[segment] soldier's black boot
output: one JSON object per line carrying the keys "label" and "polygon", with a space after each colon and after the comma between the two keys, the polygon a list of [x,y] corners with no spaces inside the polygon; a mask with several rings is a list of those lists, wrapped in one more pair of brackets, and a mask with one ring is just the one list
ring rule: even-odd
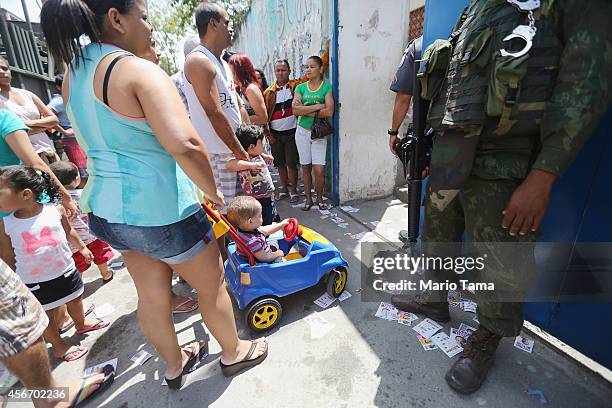
{"label": "soldier's black boot", "polygon": [[391,296],[391,303],[397,308],[403,311],[424,315],[436,321],[444,323],[450,321],[449,305],[448,302],[424,302],[418,295],[415,297],[410,297],[398,295]]}
{"label": "soldier's black boot", "polygon": [[493,333],[481,325],[469,338],[467,344],[457,360],[446,374],[445,378],[448,385],[456,391],[462,394],[469,394],[473,393],[479,389],[485,380],[490,369],[494,361],[496,351],[502,336]]}

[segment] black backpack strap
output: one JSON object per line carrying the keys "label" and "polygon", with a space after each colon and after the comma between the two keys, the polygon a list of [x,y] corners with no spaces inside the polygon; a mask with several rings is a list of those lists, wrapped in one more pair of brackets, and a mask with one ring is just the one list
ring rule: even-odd
{"label": "black backpack strap", "polygon": [[103,100],[104,104],[110,107],[108,100],[108,85],[110,77],[111,74],[113,69],[117,62],[126,57],[128,57],[132,55],[130,54],[121,54],[113,59],[109,65],[106,71],[103,82]]}

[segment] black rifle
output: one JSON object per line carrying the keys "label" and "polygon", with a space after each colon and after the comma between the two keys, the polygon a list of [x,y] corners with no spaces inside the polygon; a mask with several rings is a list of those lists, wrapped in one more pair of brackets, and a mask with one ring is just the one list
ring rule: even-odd
{"label": "black rifle", "polygon": [[[406,246],[410,246],[417,242],[418,235],[419,237],[422,182],[422,173],[429,164],[433,139],[433,131],[426,132],[426,120],[429,107],[429,101],[422,99],[420,81],[415,78],[414,94],[412,98],[413,104],[413,127],[409,128],[405,138],[398,143],[395,148],[398,156],[402,161],[408,186],[408,230],[400,231],[399,238]],[[419,69],[419,59],[415,63],[415,77]]]}

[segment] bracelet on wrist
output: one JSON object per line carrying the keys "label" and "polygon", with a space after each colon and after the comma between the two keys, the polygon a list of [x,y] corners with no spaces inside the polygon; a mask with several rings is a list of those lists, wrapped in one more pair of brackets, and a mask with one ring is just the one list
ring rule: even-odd
{"label": "bracelet on wrist", "polygon": [[399,129],[393,130],[394,129],[389,129],[388,132],[387,132],[389,136],[397,136],[399,133]]}

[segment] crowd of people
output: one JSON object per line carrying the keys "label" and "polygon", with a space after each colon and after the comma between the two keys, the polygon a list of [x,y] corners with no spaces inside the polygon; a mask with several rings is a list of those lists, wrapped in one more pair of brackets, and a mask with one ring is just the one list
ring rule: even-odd
{"label": "crowd of people", "polygon": [[[247,54],[224,52],[231,45],[232,33],[228,13],[215,3],[202,3],[194,13],[198,38],[187,38],[183,45],[185,68],[171,77],[161,70],[144,0],[82,3],[50,0],[44,3],[40,19],[50,52],[67,70],[55,79],[56,92],[47,106],[31,91],[12,87],[9,62],[0,57],[0,243],[2,291],[1,310],[14,318],[14,326],[0,336],[0,356],[6,367],[18,376],[26,388],[46,388],[59,385],[50,372],[45,342],[50,344],[53,357],[68,363],[87,355],[87,347],[67,345],[61,335],[74,326],[78,335],[107,328],[110,322],[92,316],[93,305],[84,305],[82,274],[95,264],[105,285],[115,274],[107,264],[121,254],[138,292],[138,319],[144,334],[166,364],[164,376],[169,388],[180,389],[189,370],[206,350],[208,344],[198,340],[180,348],[171,314],[201,308],[203,321],[222,347],[220,363],[223,375],[230,376],[262,362],[268,354],[267,339],[243,340],[238,337],[231,301],[224,285],[222,260],[226,244],[223,236],[215,242],[212,226],[200,205],[211,203],[236,226],[259,262],[280,262],[282,255],[265,243],[265,236],[283,228],[288,221],[280,221],[274,200],[287,198],[293,203],[299,202],[298,165],[302,165],[306,211],[314,205],[311,191],[313,169],[317,204],[322,210],[327,139],[311,139],[311,128],[316,120],[328,121],[335,111],[330,84],[322,78],[327,65],[318,55],[308,58],[305,78],[290,81],[291,70],[287,59],[275,62],[275,81],[269,87],[263,70],[255,69]],[[108,365],[95,376],[71,382],[68,405],[77,404],[111,385],[115,371]],[[198,299],[180,298],[172,292],[170,276],[174,273],[196,290]],[[272,164],[279,169],[281,188],[276,194],[270,171]],[[64,402],[34,399],[35,406],[61,406]],[[59,21],[79,21],[78,28],[55,24]],[[78,38],[86,34],[91,42],[83,47]],[[24,304],[28,313],[19,313]]]}
{"label": "crowd of people", "polygon": [[[180,348],[172,314],[200,309],[204,323],[221,346],[220,369],[228,378],[267,359],[267,339],[244,340],[238,336],[232,304],[224,282],[225,237],[217,237],[201,205],[212,204],[234,224],[258,262],[282,262],[282,253],[267,243],[265,237],[285,227],[274,202],[285,198],[295,205],[304,194],[303,210],[326,209],[324,201],[327,138],[335,104],[331,84],[324,79],[328,53],[306,59],[306,77],[292,80],[290,63],[284,58],[274,63],[275,81],[269,85],[263,71],[255,69],[247,54],[227,52],[233,38],[229,14],[215,3],[203,2],[194,12],[198,38],[188,38],[183,45],[185,68],[170,78],[160,67],[145,0],[82,1],[46,0],[41,10],[41,24],[50,53],[67,68],[55,81],[57,91],[47,106],[29,90],[12,87],[9,62],[0,57],[0,273],[0,361],[30,389],[46,389],[63,385],[70,389],[67,401],[34,398],[36,407],[77,405],[110,386],[116,373],[108,365],[93,376],[61,384],[52,376],[45,341],[50,344],[53,357],[67,363],[82,358],[89,350],[66,344],[61,335],[74,326],[78,335],[107,328],[111,322],[90,316],[94,306],[84,304],[82,273],[95,263],[105,284],[113,280],[113,271],[106,265],[120,253],[137,289],[139,326],[166,365],[163,374],[170,389],[181,388],[190,369],[207,350],[207,343],[199,340]],[[530,52],[551,57],[526,59],[512,75],[532,74],[528,86],[517,76],[513,93],[485,95],[491,61],[500,62],[491,55],[475,64],[468,50],[475,35],[503,23],[503,33],[513,28],[511,19],[494,19],[489,11],[498,8],[504,17],[515,11],[512,5],[473,0],[453,33],[452,58],[431,58],[451,65],[434,69],[448,76],[432,99],[429,121],[436,134],[430,169],[431,180],[425,200],[424,249],[435,254],[435,242],[461,242],[464,231],[467,242],[533,243],[556,178],[568,167],[609,103],[603,55],[598,69],[572,65],[582,63],[581,47],[591,47],[595,56],[604,24],[582,24],[592,30],[586,35],[564,19],[579,12],[561,14],[556,4],[537,17],[537,35],[544,39]],[[489,373],[501,338],[518,335],[524,319],[522,298],[508,303],[497,297],[532,279],[523,266],[533,261],[531,246],[526,257],[497,253],[484,275],[501,289],[491,294],[477,294],[479,326],[447,374],[446,381],[457,392],[469,394],[480,388]],[[422,39],[417,39],[406,51],[391,89],[397,94],[388,143],[394,155],[399,131],[415,93],[413,61],[421,58]],[[444,322],[450,319],[446,292],[425,292],[416,297],[393,296],[396,307]],[[174,295],[171,285],[173,272],[197,291],[197,300]],[[269,167],[277,167],[281,189],[275,191]],[[550,58],[558,75],[544,75]],[[427,271],[432,280],[441,279],[437,271]],[[497,52],[499,43],[479,53]],[[502,36],[491,36],[482,41],[501,41]],[[557,36],[566,29],[564,45]],[[300,165],[304,189],[299,191]],[[83,45],[81,36],[87,36],[91,43]],[[599,18],[591,5],[590,18]],[[516,258],[524,264],[513,268]]]}

